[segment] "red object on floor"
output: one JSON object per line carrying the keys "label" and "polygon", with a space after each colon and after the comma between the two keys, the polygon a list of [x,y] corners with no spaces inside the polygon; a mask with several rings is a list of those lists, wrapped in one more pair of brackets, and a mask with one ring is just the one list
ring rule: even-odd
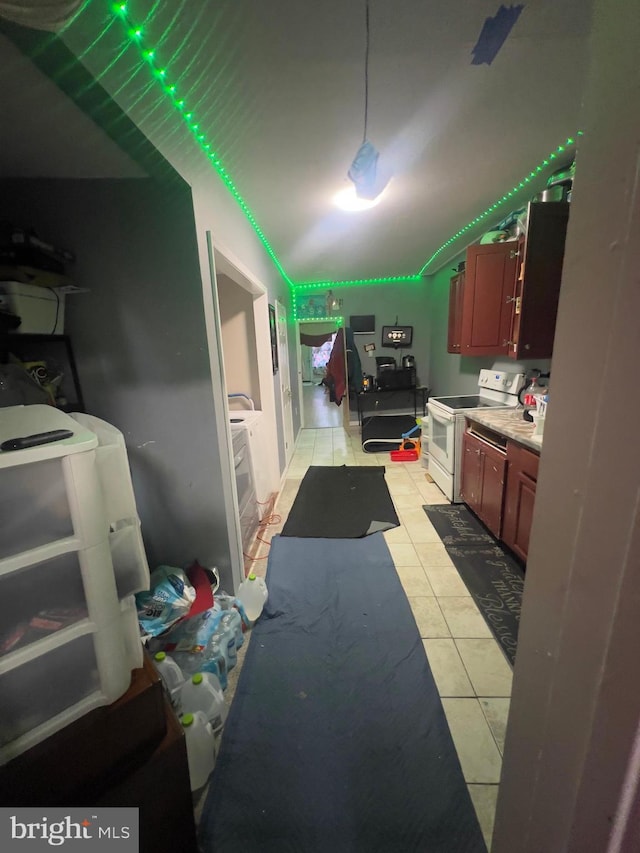
{"label": "red object on floor", "polygon": [[417,461],[418,457],[418,452],[415,450],[396,450],[390,452],[391,461]]}
{"label": "red object on floor", "polygon": [[213,607],[213,594],[210,580],[202,566],[196,560],[192,565],[186,569],[186,574],[196,591],[196,597],[188,613],[188,618],[192,617]]}

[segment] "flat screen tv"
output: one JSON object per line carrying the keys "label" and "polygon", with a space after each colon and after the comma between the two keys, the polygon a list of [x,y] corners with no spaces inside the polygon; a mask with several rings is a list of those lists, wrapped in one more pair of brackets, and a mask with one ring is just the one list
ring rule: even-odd
{"label": "flat screen tv", "polygon": [[349,318],[349,326],[354,334],[375,334],[375,315],[351,315]]}
{"label": "flat screen tv", "polygon": [[412,342],[413,326],[394,325],[392,326],[382,326],[382,338],[381,345],[384,347],[406,347],[411,346]]}

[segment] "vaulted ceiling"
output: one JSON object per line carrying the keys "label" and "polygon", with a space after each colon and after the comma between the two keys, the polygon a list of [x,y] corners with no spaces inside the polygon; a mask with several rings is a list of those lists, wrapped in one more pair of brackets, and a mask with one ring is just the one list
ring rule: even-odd
{"label": "vaulted ceiling", "polygon": [[346,172],[363,138],[365,95],[365,0],[200,0],[129,0],[125,3],[91,0],[61,37],[114,98],[154,139],[207,161],[227,183],[289,277],[294,282],[380,278],[433,272],[491,225],[527,201],[555,169],[572,159],[581,124],[581,98],[589,58],[590,0],[529,0],[490,63],[473,64],[474,50],[487,19],[497,15],[500,5],[496,0],[369,0],[368,135],[394,176],[377,207],[354,214],[338,210],[332,198],[349,184]]}

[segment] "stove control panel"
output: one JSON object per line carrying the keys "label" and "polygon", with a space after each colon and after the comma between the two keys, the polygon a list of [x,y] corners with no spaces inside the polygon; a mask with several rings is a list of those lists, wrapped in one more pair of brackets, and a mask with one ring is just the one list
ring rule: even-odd
{"label": "stove control panel", "polygon": [[479,374],[478,385],[480,389],[492,390],[506,392],[512,394],[517,394],[521,388],[524,382],[524,374],[511,372],[482,369]]}

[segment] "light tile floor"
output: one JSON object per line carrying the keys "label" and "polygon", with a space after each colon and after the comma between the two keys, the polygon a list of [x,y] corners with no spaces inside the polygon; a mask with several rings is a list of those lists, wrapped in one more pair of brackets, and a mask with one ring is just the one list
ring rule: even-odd
{"label": "light tile floor", "polygon": [[[391,463],[389,453],[367,454],[361,450],[359,428],[302,429],[274,511],[274,522],[258,534],[265,540],[252,550],[254,572],[265,575],[270,538],[281,531],[308,465],[384,465],[386,481],[402,525],[384,534],[401,582],[412,608],[443,705],[465,778],[487,845],[490,850],[512,680],[511,669],[448,555],[437,533],[422,509],[423,504],[449,503],[434,483],[428,482],[420,462]],[[239,654],[239,664],[230,674],[227,701],[231,701],[248,641]]]}

